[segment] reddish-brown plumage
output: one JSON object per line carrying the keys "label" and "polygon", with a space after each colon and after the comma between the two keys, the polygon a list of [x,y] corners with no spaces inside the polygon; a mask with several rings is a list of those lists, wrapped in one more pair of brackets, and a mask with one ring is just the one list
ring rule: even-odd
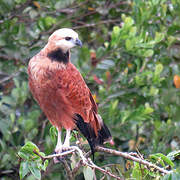
{"label": "reddish-brown plumage", "polygon": [[[61,68],[60,62],[53,62],[49,59],[47,57],[43,57],[39,54],[30,61],[28,70],[29,76],[29,86],[31,91],[33,95],[48,118],[53,125],[59,128],[71,129],[71,130],[75,128],[75,123],[74,125],[73,117],[75,113],[79,114],[83,117],[84,121],[91,124],[95,130],[97,135],[97,131],[100,127],[97,121],[94,116],[97,112],[97,106],[93,98],[89,89],[85,83],[80,73],[72,63],[68,63],[65,68],[63,64]],[[36,66],[32,65],[36,64]]]}
{"label": "reddish-brown plumage", "polygon": [[[107,140],[111,140],[111,136],[109,131],[102,121],[101,117],[98,114],[97,106],[88,87],[87,86],[80,73],[76,68],[70,61],[70,53],[69,48],[65,53],[63,48],[67,48],[69,42],[66,42],[64,38],[58,35],[58,33],[54,33],[54,34],[50,36],[48,43],[40,52],[30,60],[28,68],[29,80],[29,86],[32,93],[34,97],[47,117],[54,126],[58,128],[59,132],[63,127],[67,130],[71,130],[78,127],[88,140],[93,151],[94,144],[99,143],[101,144]],[[71,38],[67,37],[67,41],[68,41]],[[57,47],[57,42],[61,42],[59,44]],[[94,139],[97,143],[92,142]],[[79,39],[75,41],[79,43]],[[83,128],[86,128],[85,132]],[[79,119],[78,121],[77,116]]]}

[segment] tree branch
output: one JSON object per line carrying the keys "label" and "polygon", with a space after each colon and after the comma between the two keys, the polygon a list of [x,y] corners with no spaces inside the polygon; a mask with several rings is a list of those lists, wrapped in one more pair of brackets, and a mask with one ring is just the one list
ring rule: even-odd
{"label": "tree branch", "polygon": [[101,24],[107,24],[120,22],[120,20],[118,19],[112,19],[108,20],[104,20],[97,23],[91,23],[77,26],[73,27],[73,29],[79,29],[87,27],[85,28],[89,27],[93,27]]}
{"label": "tree branch", "polygon": [[[71,170],[67,163],[68,162],[63,162],[67,174],[69,179],[72,180],[75,176],[80,167],[84,166],[88,166],[101,172],[105,175],[115,178],[119,180],[123,180],[121,178],[102,168],[93,163],[93,162],[89,157],[91,153],[92,152],[89,152],[84,155],[84,153],[79,147],[75,146],[70,146],[72,147],[64,148],[63,147],[63,151],[67,151],[58,154],[54,154],[42,157],[41,155],[42,160],[43,159],[50,159],[56,157],[60,157],[65,156],[69,154],[71,154],[76,151],[79,155],[80,157],[80,161],[78,162],[73,170]],[[168,174],[172,172],[173,171],[169,171],[143,159],[136,153],[132,153],[122,152],[115,150],[98,146],[96,148],[97,153],[98,152],[103,152],[122,157],[139,163],[144,165],[152,171],[152,168],[158,171],[163,174]]]}
{"label": "tree branch", "polygon": [[89,152],[84,156],[83,152],[82,151],[79,147],[75,146],[70,146],[72,147],[64,148],[62,149],[68,152],[64,152],[57,154],[56,154],[45,156],[44,157],[38,154],[41,158],[45,160],[46,159],[50,159],[55,157],[59,157],[60,155],[60,157],[73,153],[75,151],[77,151],[81,159],[78,163],[78,166],[77,166],[71,171],[67,163],[68,162],[63,162],[66,164],[64,164],[66,171],[68,174],[69,179],[72,180],[75,175],[75,172],[77,172],[80,166],[80,165],[87,166],[91,167],[92,169],[96,169],[103,173],[104,174],[109,175],[111,177],[115,178],[119,180],[123,180],[121,178],[104,169],[99,167],[100,166],[95,165],[90,158],[86,158],[87,155],[88,157],[90,153]]}
{"label": "tree branch", "polygon": [[165,170],[165,169],[158,166],[140,158],[135,157],[125,152],[121,152],[116,150],[106,148],[98,146],[97,148],[96,146],[96,151],[100,152],[104,152],[118,156],[125,157],[123,158],[129,159],[131,160],[147,166],[147,167],[156,169],[157,170],[162,173],[167,174],[171,173],[172,171]]}
{"label": "tree branch", "polygon": [[[82,165],[82,160],[78,160],[80,161],[78,162],[77,163],[73,170],[72,171],[72,172],[74,176]],[[85,157],[87,158],[91,155],[91,151],[90,151],[86,153]]]}
{"label": "tree branch", "polygon": [[20,72],[15,72],[17,73],[13,73],[12,75],[5,77],[4,78],[0,80],[0,84],[1,84],[19,75]]}
{"label": "tree branch", "polygon": [[74,179],[73,176],[72,172],[66,160],[62,160],[63,166],[64,164],[65,169],[68,179],[69,180],[73,180]]}
{"label": "tree branch", "polygon": [[87,165],[93,169],[96,169],[102,172],[102,173],[110,176],[117,179],[118,180],[123,180],[121,178],[113,174],[107,170],[104,169],[94,164],[90,158],[88,158],[88,159],[91,164]]}

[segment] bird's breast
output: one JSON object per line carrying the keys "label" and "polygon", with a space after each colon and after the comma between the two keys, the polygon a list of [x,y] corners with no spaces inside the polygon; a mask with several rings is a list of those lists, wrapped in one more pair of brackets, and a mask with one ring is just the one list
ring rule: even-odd
{"label": "bird's breast", "polygon": [[54,62],[46,58],[40,57],[42,58],[34,58],[30,60],[28,67],[28,71],[29,75],[31,75],[33,79],[37,81],[41,81],[43,78],[44,80],[53,78],[53,75],[58,71],[60,72],[66,70],[66,65],[64,63]]}

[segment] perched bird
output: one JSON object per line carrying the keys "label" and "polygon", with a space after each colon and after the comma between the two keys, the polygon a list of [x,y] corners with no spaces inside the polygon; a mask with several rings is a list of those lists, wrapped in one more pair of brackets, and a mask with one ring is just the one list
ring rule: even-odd
{"label": "perched bird", "polygon": [[[100,115],[98,113],[98,108],[96,103],[94,100],[90,91],[80,73],[75,66],[71,63],[70,58],[70,49],[76,46],[82,46],[82,44],[78,37],[77,33],[71,29],[65,28],[57,30],[49,37],[47,45],[36,55],[30,60],[28,67],[29,83],[29,87],[32,94],[51,123],[51,124],[57,128],[58,133],[58,137],[57,144],[55,150],[56,153],[60,153],[63,147],[70,147],[70,134],[72,129],[77,129],[84,135],[88,142],[91,148],[93,155],[96,145],[100,145],[106,142],[113,144],[113,141],[110,133],[107,127],[103,122]],[[61,139],[61,134],[62,128],[66,128],[66,135],[63,145]]]}

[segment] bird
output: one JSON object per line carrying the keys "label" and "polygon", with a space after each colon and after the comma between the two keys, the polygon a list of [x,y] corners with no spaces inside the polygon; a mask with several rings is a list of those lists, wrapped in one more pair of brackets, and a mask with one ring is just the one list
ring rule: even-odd
{"label": "bird", "polygon": [[[87,140],[90,146],[91,151],[94,158],[95,147],[98,145],[102,145],[107,142],[113,145],[114,143],[110,132],[107,126],[106,126],[98,112],[98,107],[91,93],[91,92],[77,68],[71,63],[70,53],[70,49],[76,46],[82,47],[82,43],[75,31],[69,28],[61,28],[52,33],[48,39],[48,41],[44,48],[37,54],[31,58],[28,64],[28,74],[29,88],[33,96],[46,116],[50,122],[57,130],[57,144],[55,148],[55,153],[61,153],[64,147],[70,147],[71,130],[76,130],[80,131]],[[66,131],[66,135],[63,144],[61,137],[63,127]]]}

